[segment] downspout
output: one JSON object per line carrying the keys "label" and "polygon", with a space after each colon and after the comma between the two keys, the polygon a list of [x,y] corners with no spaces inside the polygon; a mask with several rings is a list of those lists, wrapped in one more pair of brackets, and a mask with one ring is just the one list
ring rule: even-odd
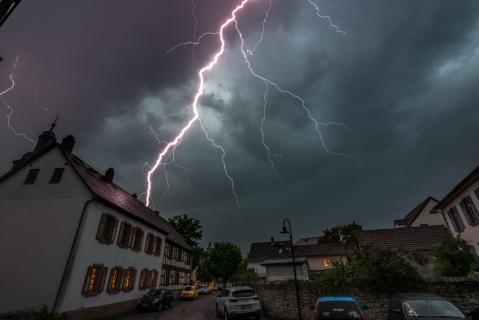
{"label": "downspout", "polygon": [[71,247],[65,268],[63,272],[61,280],[55,299],[52,311],[57,313],[61,302],[62,302],[63,296],[67,282],[67,281],[70,276],[73,264],[78,247],[81,236],[82,231],[84,224],[88,206],[92,202],[97,200],[97,198],[92,198],[84,203],[80,219],[75,234],[74,240]]}

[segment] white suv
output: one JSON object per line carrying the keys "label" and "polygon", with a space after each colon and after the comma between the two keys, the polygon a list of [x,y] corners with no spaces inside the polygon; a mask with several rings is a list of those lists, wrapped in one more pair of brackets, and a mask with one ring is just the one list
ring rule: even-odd
{"label": "white suv", "polygon": [[261,320],[261,306],[257,294],[251,287],[243,286],[237,286],[235,287],[223,289],[225,290],[217,296],[216,305],[216,313],[218,317],[223,317],[227,319],[249,318],[253,317],[257,320]]}

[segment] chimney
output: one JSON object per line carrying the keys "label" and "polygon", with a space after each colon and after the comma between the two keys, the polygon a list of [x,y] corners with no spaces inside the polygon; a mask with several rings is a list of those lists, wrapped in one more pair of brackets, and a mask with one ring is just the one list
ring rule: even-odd
{"label": "chimney", "polygon": [[137,195],[138,194],[134,193],[132,195],[133,198],[137,199]]}
{"label": "chimney", "polygon": [[108,168],[105,173],[104,178],[104,180],[108,182],[108,183],[112,183],[113,181],[114,176],[115,172],[114,174],[114,169],[112,168]]}
{"label": "chimney", "polygon": [[75,140],[74,136],[70,135],[64,137],[61,143],[62,148],[66,151],[70,153],[71,153],[73,149],[75,144]]}
{"label": "chimney", "polygon": [[159,217],[160,213],[158,210],[154,210],[154,211]]}

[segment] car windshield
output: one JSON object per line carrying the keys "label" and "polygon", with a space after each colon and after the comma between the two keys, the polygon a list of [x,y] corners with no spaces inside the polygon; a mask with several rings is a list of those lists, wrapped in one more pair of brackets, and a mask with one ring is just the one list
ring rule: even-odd
{"label": "car windshield", "polygon": [[456,308],[453,304],[447,301],[443,300],[438,300],[430,299],[432,300],[423,299],[421,300],[408,300],[403,303],[405,312],[407,316],[412,317],[423,317],[442,318],[446,317],[464,319],[465,317],[460,310]]}
{"label": "car windshield", "polygon": [[160,295],[162,292],[162,290],[158,290],[154,289],[156,290],[151,290],[145,294],[147,295],[145,296],[150,297]]}
{"label": "car windshield", "polygon": [[193,291],[194,290],[193,287],[186,287],[185,286],[184,291]]}
{"label": "car windshield", "polygon": [[320,302],[319,309],[319,319],[361,319],[361,315],[356,303],[347,301],[328,301],[324,302]]}
{"label": "car windshield", "polygon": [[239,291],[234,291],[232,294],[233,297],[239,297],[237,298],[248,297],[252,297],[256,295],[256,292],[253,290],[241,290]]}

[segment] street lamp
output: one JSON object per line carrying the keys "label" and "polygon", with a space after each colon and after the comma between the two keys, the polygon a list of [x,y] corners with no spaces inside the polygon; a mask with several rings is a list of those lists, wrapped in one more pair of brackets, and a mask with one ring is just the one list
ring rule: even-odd
{"label": "street lamp", "polygon": [[[289,234],[290,238],[290,242],[293,267],[294,277],[294,281],[296,296],[297,304],[298,320],[302,320],[299,291],[296,267],[294,250],[293,239],[291,224],[290,220],[286,217],[283,221],[283,227],[281,232],[279,233],[284,234]],[[288,230],[286,226],[288,226],[289,230]]]}

